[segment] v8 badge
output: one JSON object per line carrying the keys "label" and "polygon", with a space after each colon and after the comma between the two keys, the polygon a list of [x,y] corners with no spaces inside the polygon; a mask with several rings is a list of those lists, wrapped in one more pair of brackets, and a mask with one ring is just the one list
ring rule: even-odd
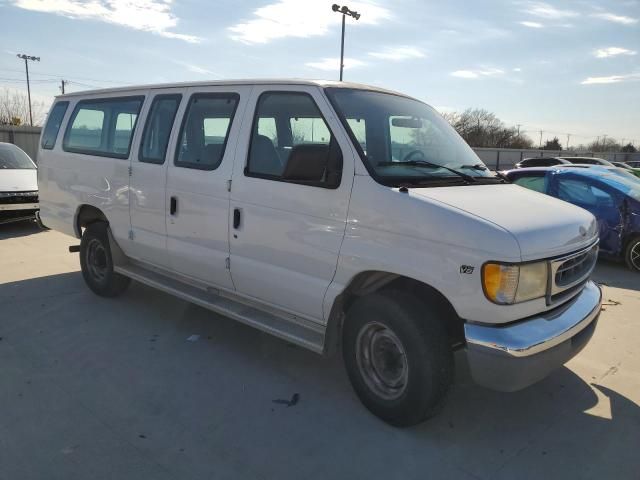
{"label": "v8 badge", "polygon": [[460,266],[460,274],[473,274],[475,267],[473,266],[464,265]]}

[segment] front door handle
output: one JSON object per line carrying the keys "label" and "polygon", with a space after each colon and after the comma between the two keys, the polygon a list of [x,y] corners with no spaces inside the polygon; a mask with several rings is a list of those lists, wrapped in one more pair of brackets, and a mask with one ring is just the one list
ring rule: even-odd
{"label": "front door handle", "polygon": [[238,229],[240,225],[241,221],[241,213],[240,209],[236,208],[234,209],[233,220],[233,225],[234,229]]}
{"label": "front door handle", "polygon": [[170,199],[170,213],[171,215],[175,215],[177,212],[177,197],[173,196]]}

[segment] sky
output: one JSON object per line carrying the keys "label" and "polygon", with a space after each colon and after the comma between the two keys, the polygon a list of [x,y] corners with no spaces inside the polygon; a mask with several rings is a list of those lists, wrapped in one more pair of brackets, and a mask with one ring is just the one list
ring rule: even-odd
{"label": "sky", "polygon": [[[494,0],[357,0],[346,5],[362,14],[359,20],[347,18],[344,80],[381,86],[417,97],[443,112],[461,111],[469,107],[484,108],[494,113],[509,126],[518,126],[537,142],[558,136],[564,146],[570,133],[570,144],[587,143],[603,135],[640,146],[640,0],[554,0],[550,2]],[[340,48],[340,15],[331,10],[332,0],[0,0],[0,88],[25,89],[23,61],[15,57],[20,53],[41,57],[30,65],[33,98],[49,104],[58,93],[61,79],[69,80],[67,91],[128,85],[214,79],[283,77],[337,79]]]}

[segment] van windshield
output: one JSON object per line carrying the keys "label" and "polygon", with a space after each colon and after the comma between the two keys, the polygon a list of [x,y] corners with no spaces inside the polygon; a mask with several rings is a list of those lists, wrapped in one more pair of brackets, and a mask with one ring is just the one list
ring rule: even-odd
{"label": "van windshield", "polygon": [[0,143],[0,169],[36,169],[35,165],[27,154],[18,147],[12,144]]}
{"label": "van windshield", "polygon": [[474,183],[503,182],[490,171],[461,137],[433,108],[419,101],[397,95],[356,89],[326,88],[328,95],[359,150],[369,172],[379,182],[390,186],[455,182]]}

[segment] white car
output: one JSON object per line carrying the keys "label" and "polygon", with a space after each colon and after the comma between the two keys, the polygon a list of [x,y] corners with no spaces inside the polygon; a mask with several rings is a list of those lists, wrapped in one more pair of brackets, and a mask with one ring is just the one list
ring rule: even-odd
{"label": "white car", "polygon": [[33,219],[38,207],[38,192],[36,166],[29,156],[21,149],[13,144],[0,142],[0,224],[17,221]]}
{"label": "white car", "polygon": [[455,350],[465,350],[458,360],[468,362],[471,374],[478,384],[505,391],[518,390],[540,380],[574,356],[592,336],[601,307],[601,290],[589,279],[598,251],[597,226],[593,215],[570,204],[504,182],[489,171],[456,132],[430,106],[399,93],[350,83],[278,80],[250,80],[133,87],[69,94],[55,99],[44,135],[39,156],[41,219],[45,225],[80,239],[80,263],[87,286],[100,296],[120,295],[134,279],[317,352],[329,355],[341,350],[354,390],[367,408],[385,421],[398,426],[413,425],[437,413],[453,380]]}

